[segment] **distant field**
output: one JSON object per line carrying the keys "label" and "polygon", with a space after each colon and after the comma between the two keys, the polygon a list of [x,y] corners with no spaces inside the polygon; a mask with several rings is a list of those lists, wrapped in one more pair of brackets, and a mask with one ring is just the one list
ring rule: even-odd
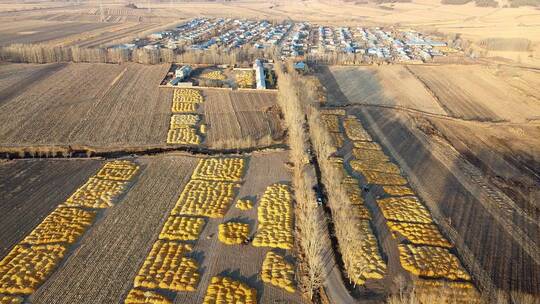
{"label": "distant field", "polygon": [[[498,69],[480,66],[460,66],[447,65],[443,66],[411,66],[410,69],[433,93],[445,109],[451,116],[469,119],[492,120],[505,120],[517,122],[540,119],[540,104],[538,99],[530,98],[538,92],[537,87],[523,85],[523,80],[518,77],[506,77],[498,75]],[[539,73],[531,72],[522,73],[535,73],[538,78]]]}
{"label": "distant field", "polygon": [[106,28],[112,26],[112,24],[106,23],[92,23],[70,22],[44,22],[29,20],[26,21],[16,22],[7,27],[0,28],[0,45],[5,45],[19,43],[41,43],[56,39],[64,38],[73,35]]}
{"label": "distant field", "polygon": [[336,105],[351,104],[367,104],[403,107],[438,114],[446,114],[444,110],[437,102],[426,88],[412,75],[408,71],[404,66],[397,65],[393,66],[369,67],[321,67],[319,77],[322,84],[327,88],[328,98],[329,102]]}
{"label": "distant field", "polygon": [[24,92],[26,88],[36,82],[49,76],[55,72],[61,69],[66,65],[62,64],[35,65],[31,64],[19,65],[13,64],[0,64],[0,106],[5,102]]}
{"label": "distant field", "polygon": [[525,69],[499,68],[476,65],[447,65],[427,66],[411,65],[409,66],[353,67],[322,67],[318,77],[327,89],[329,102],[336,104],[366,104],[401,107],[436,114],[468,119],[521,122],[540,119],[540,105],[535,85],[539,73]]}

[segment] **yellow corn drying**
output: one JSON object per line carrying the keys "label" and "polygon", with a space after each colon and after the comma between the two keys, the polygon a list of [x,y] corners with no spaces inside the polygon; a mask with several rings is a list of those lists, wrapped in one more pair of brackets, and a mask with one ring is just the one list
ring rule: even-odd
{"label": "yellow corn drying", "polygon": [[223,243],[229,245],[234,245],[243,243],[247,239],[249,235],[249,224],[242,223],[236,222],[227,222],[229,223],[220,224],[218,227],[218,239]]}
{"label": "yellow corn drying", "polygon": [[204,304],[237,304],[241,303],[248,304],[257,304],[257,294],[255,289],[250,287],[243,283],[227,277],[221,277],[217,276],[212,278],[203,301]]}

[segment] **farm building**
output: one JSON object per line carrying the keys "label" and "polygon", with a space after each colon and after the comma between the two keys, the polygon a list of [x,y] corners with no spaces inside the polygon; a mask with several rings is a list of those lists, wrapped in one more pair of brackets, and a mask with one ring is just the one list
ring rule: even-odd
{"label": "farm building", "polygon": [[266,89],[265,76],[264,68],[263,67],[262,62],[258,59],[254,62],[253,69],[255,70],[256,76],[256,81],[257,89]]}

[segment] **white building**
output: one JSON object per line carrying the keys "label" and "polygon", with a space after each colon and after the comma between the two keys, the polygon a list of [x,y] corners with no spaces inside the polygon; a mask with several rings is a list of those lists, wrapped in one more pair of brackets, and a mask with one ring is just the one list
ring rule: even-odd
{"label": "white building", "polygon": [[257,89],[266,89],[265,76],[264,68],[262,63],[258,58],[253,65],[253,68],[255,71]]}

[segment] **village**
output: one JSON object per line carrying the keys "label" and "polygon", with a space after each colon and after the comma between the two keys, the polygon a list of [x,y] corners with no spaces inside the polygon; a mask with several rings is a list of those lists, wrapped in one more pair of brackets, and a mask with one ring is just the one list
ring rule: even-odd
{"label": "village", "polygon": [[408,63],[420,63],[460,51],[448,46],[442,39],[408,29],[353,27],[337,27],[312,24],[308,22],[295,22],[289,21],[278,23],[274,23],[264,20],[259,21],[238,19],[223,19],[195,18],[172,29],[153,33],[142,39],[138,38],[130,43],[116,45],[112,47],[131,50],[139,48],[150,49],[194,50],[207,51],[213,49],[231,50],[236,48],[260,50],[279,55],[281,59],[292,58],[296,59],[321,57],[330,54],[345,54],[354,55],[360,58],[365,62]]}

